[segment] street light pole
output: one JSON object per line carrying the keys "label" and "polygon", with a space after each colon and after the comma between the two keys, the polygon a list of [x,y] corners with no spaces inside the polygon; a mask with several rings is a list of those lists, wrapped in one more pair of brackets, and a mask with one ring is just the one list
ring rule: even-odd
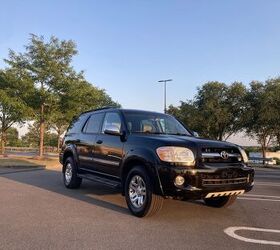
{"label": "street light pole", "polygon": [[164,113],[168,112],[167,111],[166,104],[166,91],[167,93],[166,88],[166,83],[172,81],[172,79],[167,79],[165,80],[161,80],[157,81],[160,83],[164,83]]}

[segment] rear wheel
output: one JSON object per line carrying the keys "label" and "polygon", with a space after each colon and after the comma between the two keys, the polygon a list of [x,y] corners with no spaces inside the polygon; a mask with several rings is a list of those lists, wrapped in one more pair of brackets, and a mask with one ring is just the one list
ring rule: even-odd
{"label": "rear wheel", "polygon": [[226,196],[210,198],[204,199],[206,205],[213,207],[221,208],[222,207],[227,207],[233,204],[235,201],[237,197],[236,195],[231,195],[233,196]]}
{"label": "rear wheel", "polygon": [[163,201],[163,197],[153,193],[153,186],[150,177],[146,171],[143,167],[137,166],[132,169],[129,173],[126,180],[125,187],[125,196],[128,207],[132,214],[138,217],[150,216],[158,212],[162,207]]}
{"label": "rear wheel", "polygon": [[72,157],[68,157],[65,162],[64,164],[64,168],[63,175],[64,185],[68,188],[72,189],[79,188],[81,184],[82,180],[82,178],[78,177],[76,164],[75,164],[73,159]]}

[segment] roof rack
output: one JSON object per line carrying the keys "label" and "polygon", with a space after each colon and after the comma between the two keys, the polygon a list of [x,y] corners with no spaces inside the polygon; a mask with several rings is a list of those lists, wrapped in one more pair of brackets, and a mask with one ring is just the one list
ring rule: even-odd
{"label": "roof rack", "polygon": [[96,111],[108,109],[117,108],[113,106],[107,106],[99,108],[86,111],[85,111],[80,114],[83,114]]}

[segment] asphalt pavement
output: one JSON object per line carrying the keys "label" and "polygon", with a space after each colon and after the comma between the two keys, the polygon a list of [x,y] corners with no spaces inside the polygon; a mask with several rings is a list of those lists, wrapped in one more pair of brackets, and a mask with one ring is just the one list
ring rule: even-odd
{"label": "asphalt pavement", "polygon": [[124,198],[114,190],[104,186],[87,181],[84,181],[79,190],[68,190],[63,185],[60,171],[44,169],[46,170],[23,172],[0,175],[0,249],[280,249],[280,170],[270,169],[260,169],[256,171],[255,187],[251,192],[239,197],[232,207],[220,209],[207,207],[201,201],[193,202],[188,202],[173,200],[165,200],[163,209],[159,214],[153,217],[140,219],[132,216],[127,209]]}

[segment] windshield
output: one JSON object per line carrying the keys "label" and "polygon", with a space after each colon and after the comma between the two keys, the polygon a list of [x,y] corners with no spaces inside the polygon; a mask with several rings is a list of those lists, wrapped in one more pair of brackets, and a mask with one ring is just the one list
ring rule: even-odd
{"label": "windshield", "polygon": [[173,117],[168,115],[155,113],[150,113],[140,112],[138,113],[134,111],[128,112],[130,111],[125,111],[124,114],[128,129],[132,133],[142,133],[161,134],[184,135],[191,135],[191,133],[179,122]]}

